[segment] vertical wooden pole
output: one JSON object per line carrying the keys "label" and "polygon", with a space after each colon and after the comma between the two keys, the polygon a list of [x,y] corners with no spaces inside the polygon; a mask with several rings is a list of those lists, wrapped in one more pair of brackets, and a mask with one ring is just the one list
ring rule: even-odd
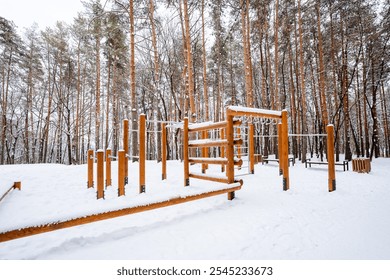
{"label": "vertical wooden pole", "polygon": [[165,180],[167,177],[166,171],[167,151],[167,134],[166,125],[164,122],[162,125],[162,138],[161,145],[162,145],[161,149],[162,153],[161,157],[162,161],[162,180]]}
{"label": "vertical wooden pole", "polygon": [[141,114],[139,117],[139,193],[144,193],[145,191],[145,178],[146,158],[146,121],[145,114]]}
{"label": "vertical wooden pole", "polygon": [[283,190],[287,191],[289,188],[289,176],[288,155],[288,114],[286,110],[282,110],[282,127],[281,131],[282,135],[282,158],[279,160],[283,162],[282,166],[283,170]]}
{"label": "vertical wooden pole", "polygon": [[[208,158],[208,149],[207,147],[203,147],[202,150],[202,157],[206,158],[207,156]],[[208,170],[208,165],[204,163],[202,165],[202,173],[206,173],[207,168]],[[208,137],[208,133],[205,129],[205,131],[202,131],[202,139],[207,139]]]}
{"label": "vertical wooden pole", "polygon": [[97,199],[104,198],[104,152],[103,150],[99,150],[96,152],[97,160]]}
{"label": "vertical wooden pole", "polygon": [[125,163],[127,160],[126,156],[126,152],[123,150],[119,150],[118,153],[118,196],[126,195],[125,194]]}
{"label": "vertical wooden pole", "polygon": [[[129,155],[129,121],[128,119],[124,119],[123,122],[123,148],[125,152],[125,161],[124,165],[125,171],[125,184],[129,183],[128,182],[128,159],[127,155]],[[131,132],[134,133],[134,132],[135,131]]]}
{"label": "vertical wooden pole", "polygon": [[18,189],[20,192],[21,188],[21,182],[19,181],[15,182],[14,183],[13,188],[16,189]]}
{"label": "vertical wooden pole", "polygon": [[[234,131],[233,120],[233,116],[229,114],[229,110],[226,115],[227,115],[226,135],[227,143],[226,149],[227,157],[227,161],[228,161],[226,169],[226,173],[228,181],[228,184],[234,183]],[[229,192],[228,195],[228,200],[232,200],[235,196],[235,192]]]}
{"label": "vertical wooden pole", "polygon": [[106,152],[106,181],[105,179],[106,184],[106,188],[112,185],[111,167],[111,149],[107,149]]}
{"label": "vertical wooden pole", "polygon": [[87,187],[90,188],[94,186],[93,176],[94,164],[94,151],[90,149],[87,153],[87,164],[88,176]]}
{"label": "vertical wooden pole", "polygon": [[254,174],[255,156],[254,157],[255,151],[255,146],[254,129],[254,125],[255,124],[251,123],[249,125],[249,163],[249,172],[252,174]]}
{"label": "vertical wooden pole", "polygon": [[282,132],[283,128],[282,127],[282,123],[278,123],[277,127],[278,133],[278,148],[279,166],[279,175],[283,175],[283,162],[284,164],[283,157],[283,147],[282,138],[283,140]]}
{"label": "vertical wooden pole", "polygon": [[184,186],[189,186],[189,146],[188,140],[189,142],[188,127],[189,123],[188,122],[188,118],[184,118],[183,133],[183,152],[184,172]]}
{"label": "vertical wooden pole", "polygon": [[[221,139],[225,139],[225,130],[223,127],[220,131],[221,137]],[[225,156],[225,147],[223,146],[221,146],[221,157],[224,158]],[[221,172],[225,172],[225,166],[223,163],[221,166]]]}
{"label": "vertical wooden pole", "polygon": [[327,128],[327,149],[328,155],[327,153],[328,163],[328,186],[329,192],[335,191],[336,189],[335,165],[334,150],[334,126],[332,125],[328,125]]}

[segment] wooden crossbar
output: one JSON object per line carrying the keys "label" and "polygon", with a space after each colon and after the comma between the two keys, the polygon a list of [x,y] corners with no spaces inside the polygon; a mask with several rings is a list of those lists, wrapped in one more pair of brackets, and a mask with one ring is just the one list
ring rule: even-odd
{"label": "wooden crossbar", "polygon": [[184,197],[176,197],[164,201],[152,203],[147,205],[142,205],[101,213],[91,215],[77,218],[70,220],[47,224],[39,226],[34,226],[0,233],[0,242],[3,242],[25,237],[57,230],[105,220],[122,216],[143,212],[160,208],[188,202],[222,194],[227,193],[231,193],[241,189],[241,182],[236,182],[238,183],[229,184],[226,189],[222,189],[199,194],[191,195]]}
{"label": "wooden crossbar", "polygon": [[[228,141],[225,139],[212,140],[206,139],[201,139],[199,140],[193,140],[188,142],[189,147],[195,148],[196,147],[209,147],[224,146],[228,145]],[[234,140],[234,145],[241,145],[243,144],[243,140],[238,138]]]}
{"label": "wooden crossbar", "polygon": [[[207,122],[196,124],[190,124],[188,128],[189,132],[196,132],[215,129],[225,128],[227,124],[227,121],[219,121],[221,122],[217,122],[213,123],[211,122]],[[242,121],[240,120],[234,120],[233,123],[234,126],[238,126],[242,124]]]}
{"label": "wooden crossbar", "polygon": [[191,178],[199,179],[202,180],[206,180],[215,182],[224,183],[228,183],[228,179],[225,177],[216,177],[208,175],[194,173],[190,173],[189,176]]}
{"label": "wooden crossbar", "polygon": [[[220,165],[224,164],[224,165],[228,163],[228,160],[225,158],[205,158],[201,157],[203,158],[189,158],[189,162],[191,163],[210,164]],[[234,165],[242,165],[243,163],[242,159],[240,159],[236,158],[234,161]]]}

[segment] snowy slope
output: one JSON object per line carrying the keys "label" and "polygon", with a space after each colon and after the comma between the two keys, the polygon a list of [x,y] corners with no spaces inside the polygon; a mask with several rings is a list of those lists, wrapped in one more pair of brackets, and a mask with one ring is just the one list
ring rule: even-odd
{"label": "snowy slope", "polygon": [[[359,174],[351,171],[343,172],[340,166],[336,167],[337,191],[332,193],[327,192],[327,171],[325,166],[315,166],[307,169],[299,162],[290,169],[290,190],[283,193],[276,163],[256,166],[255,175],[241,176],[245,183],[233,201],[228,201],[224,195],[128,216],[0,243],[0,259],[390,259],[390,206],[389,181],[390,159],[374,159],[371,174]],[[116,186],[116,163],[113,164],[113,186],[108,188],[105,200],[96,200],[96,189],[86,189],[86,166],[67,166],[51,164],[0,166],[0,196],[15,181],[22,180],[22,191],[14,191],[0,203],[0,231],[63,220],[99,212],[148,203],[176,196],[197,193],[217,188],[218,184],[191,179],[191,187],[183,188],[183,170],[180,162],[172,161],[168,163],[168,181],[161,181],[161,165],[154,162],[147,162],[147,194],[138,194],[138,163],[129,163],[129,184],[126,188],[126,196],[118,198]],[[200,165],[190,166],[195,171],[200,171]],[[236,172],[246,173],[247,169]],[[209,172],[218,171],[218,167]]]}

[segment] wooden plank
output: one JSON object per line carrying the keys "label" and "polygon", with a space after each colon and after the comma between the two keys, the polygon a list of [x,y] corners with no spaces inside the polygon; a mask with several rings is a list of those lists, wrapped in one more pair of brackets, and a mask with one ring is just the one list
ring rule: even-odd
{"label": "wooden plank", "polygon": [[[128,119],[124,119],[123,122],[123,148],[125,152],[125,155],[129,155],[129,121]],[[124,165],[125,175],[125,184],[129,183],[128,182],[128,160],[126,156],[126,161],[124,162],[125,166]]]}
{"label": "wooden plank", "polygon": [[[202,156],[203,158],[207,158],[208,156],[208,149],[207,147],[203,147],[202,150]],[[206,163],[202,163],[202,173],[206,173],[207,168],[208,170],[208,165]],[[208,132],[206,131],[202,131],[202,135],[201,133],[202,139],[208,139]]]}
{"label": "wooden plank", "polygon": [[103,213],[99,213],[70,220],[57,222],[58,223],[52,223],[40,226],[34,226],[0,233],[0,242],[3,242],[25,237],[67,228],[114,218],[127,215],[134,214],[147,211],[193,201],[222,194],[236,191],[241,189],[241,183],[235,183],[230,185],[225,189],[217,190],[199,194],[191,195],[184,197],[179,197],[173,198],[159,202],[152,203],[147,205],[143,205],[126,208],[118,210],[115,210]]}
{"label": "wooden plank", "polygon": [[[219,122],[206,122],[197,124],[193,124],[189,125],[189,132],[196,132],[208,130],[224,128],[226,127],[227,121],[221,121]],[[240,120],[235,120],[233,123],[234,126],[237,126],[242,124],[242,121]]]}
{"label": "wooden plank", "polygon": [[[206,139],[201,139],[199,140],[195,140],[189,141],[189,147],[193,148],[204,147],[219,147],[226,146],[228,145],[228,141],[225,139],[214,140]],[[243,140],[241,139],[234,139],[234,145],[241,145],[243,144]]]}
{"label": "wooden plank", "polygon": [[[228,161],[226,158],[219,157],[221,158],[189,158],[189,162],[191,163],[206,164],[225,165],[229,162]],[[234,165],[239,166],[243,164],[243,163],[242,159],[235,158],[234,163]]]}
{"label": "wooden plank", "polygon": [[[221,128],[220,131],[220,135],[221,139],[225,139],[225,134],[226,126],[225,128]],[[221,149],[221,157],[225,158],[225,155],[226,151],[225,153],[226,148],[224,147],[219,148]],[[225,172],[225,168],[226,164],[222,164],[221,167],[221,172]]]}
{"label": "wooden plank", "polygon": [[189,176],[191,178],[199,179],[202,180],[206,180],[221,183],[228,183],[228,179],[226,178],[220,177],[216,177],[209,175],[202,174],[190,173]]}
{"label": "wooden plank", "polygon": [[254,174],[255,158],[255,144],[254,129],[254,125],[255,124],[251,123],[249,125],[249,172],[252,174]]}
{"label": "wooden plank", "polygon": [[282,117],[282,113],[281,111],[277,111],[260,109],[251,108],[234,106],[229,106],[226,111],[227,115],[236,116],[245,116],[249,117],[266,118],[281,119]]}

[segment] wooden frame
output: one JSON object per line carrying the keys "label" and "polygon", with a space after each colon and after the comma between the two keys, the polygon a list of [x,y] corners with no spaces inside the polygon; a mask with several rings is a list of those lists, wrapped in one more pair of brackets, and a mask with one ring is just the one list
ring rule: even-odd
{"label": "wooden frame", "polygon": [[190,195],[183,197],[177,197],[166,200],[145,205],[135,206],[117,210],[80,217],[70,220],[49,224],[18,229],[0,233],[0,242],[3,242],[25,237],[57,230],[72,227],[104,220],[118,217],[152,210],[197,200],[222,194],[226,193],[230,193],[241,189],[241,181],[228,186],[226,189],[222,189],[200,194]]}
{"label": "wooden frame", "polygon": [[125,195],[125,186],[126,182],[125,169],[125,162],[127,161],[126,154],[125,150],[119,150],[118,153],[118,196],[122,196]]}
{"label": "wooden frame", "polygon": [[254,125],[255,124],[251,123],[249,125],[249,172],[252,174],[254,174],[255,156],[255,146],[254,129]]}
{"label": "wooden frame", "polygon": [[125,184],[129,183],[128,182],[128,160],[127,156],[129,155],[129,121],[130,120],[127,119],[123,120],[123,149],[125,152],[125,156],[126,160],[124,164],[125,166]]}
{"label": "wooden frame", "polygon": [[334,146],[334,126],[332,125],[328,125],[327,128],[327,148],[328,168],[328,188],[329,192],[332,192],[336,190],[336,186],[335,167]]}

